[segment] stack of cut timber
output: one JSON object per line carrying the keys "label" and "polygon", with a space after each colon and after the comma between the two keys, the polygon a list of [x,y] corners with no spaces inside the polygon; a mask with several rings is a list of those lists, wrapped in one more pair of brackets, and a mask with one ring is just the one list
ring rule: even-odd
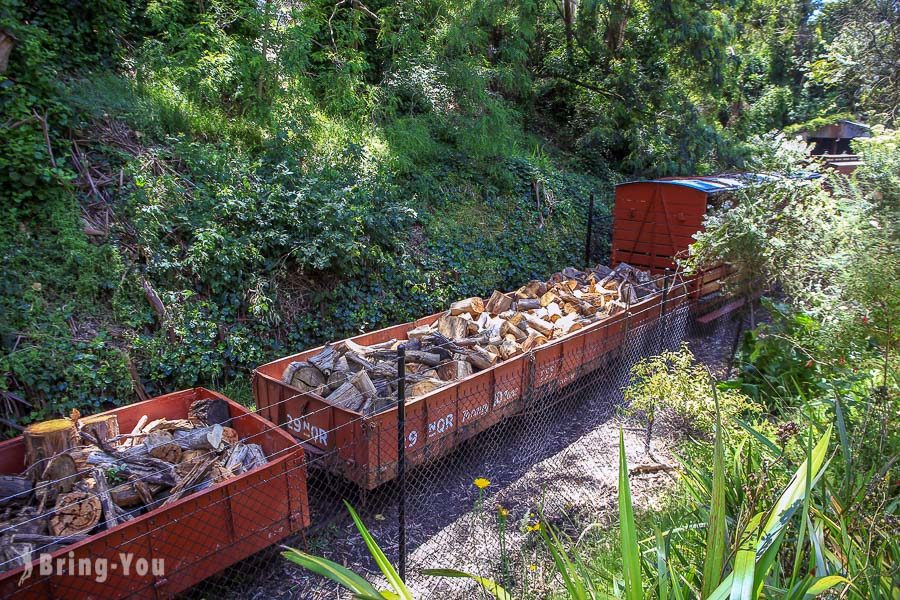
{"label": "stack of cut timber", "polygon": [[589,324],[623,311],[629,306],[658,291],[649,273],[621,263],[614,270],[600,265],[585,272],[568,267],[545,282],[533,280],[512,293],[493,292],[489,298],[470,297],[456,302],[434,323],[407,331],[407,340],[393,340],[364,347],[350,340],[326,345],[321,352],[305,361],[291,363],[283,373],[283,382],[305,392],[315,392],[334,405],[363,414],[372,414],[390,407],[395,401],[398,382],[397,349],[402,343],[406,349],[406,396],[410,400],[580,329]]}
{"label": "stack of cut timber", "polygon": [[0,562],[11,568],[20,567],[23,558],[36,549],[48,552],[129,520],[151,509],[173,503],[179,499],[268,462],[261,446],[242,442],[231,424],[229,409],[225,401],[213,398],[197,400],[190,407],[188,419],[149,419],[144,415],[130,432],[120,432],[116,414],[81,418],[76,410],[69,418],[41,422],[29,426],[23,434],[26,451],[26,469],[22,476],[0,476]]}

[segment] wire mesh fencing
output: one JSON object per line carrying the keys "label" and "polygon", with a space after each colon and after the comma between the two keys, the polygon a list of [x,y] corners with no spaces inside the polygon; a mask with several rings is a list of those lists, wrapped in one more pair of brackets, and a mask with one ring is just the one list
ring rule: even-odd
{"label": "wire mesh fencing", "polygon": [[[524,565],[508,559],[507,548],[528,546],[527,531],[540,512],[546,520],[565,520],[602,511],[617,483],[604,466],[616,457],[613,419],[633,363],[681,344],[691,321],[691,282],[672,285],[667,277],[660,293],[605,320],[406,404],[406,423],[399,429],[396,408],[369,416],[335,410],[311,394],[254,385],[260,407],[255,411],[234,411],[229,423],[240,435],[232,444],[258,444],[266,454],[266,464],[220,482],[201,476],[173,502],[165,494],[134,510],[109,508],[116,520],[64,539],[47,533],[46,521],[65,507],[49,504],[27,517],[36,534],[14,517],[14,504],[1,497],[0,538],[13,550],[0,555],[0,590],[4,597],[195,597],[340,598],[335,585],[298,568],[280,555],[284,544],[337,561],[377,582],[381,577],[347,514],[343,500],[355,507],[391,561],[405,564],[406,580],[412,589],[445,597],[469,598],[475,592],[470,581],[424,576],[424,568],[455,568],[507,582],[520,577]],[[14,441],[0,447],[3,473],[12,473],[23,449]],[[138,408],[122,418],[123,430],[146,409]],[[106,501],[101,491],[84,483],[84,494]],[[409,469],[399,481],[401,459]]]}

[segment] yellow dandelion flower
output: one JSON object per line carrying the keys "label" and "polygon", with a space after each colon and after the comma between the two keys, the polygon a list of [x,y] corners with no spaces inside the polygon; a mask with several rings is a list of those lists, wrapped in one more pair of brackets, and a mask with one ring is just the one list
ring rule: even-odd
{"label": "yellow dandelion flower", "polygon": [[486,488],[490,485],[490,481],[488,479],[484,478],[476,478],[473,482],[475,486],[482,490]]}
{"label": "yellow dandelion flower", "polygon": [[530,532],[540,531],[541,527],[541,526],[540,522],[538,522],[533,525],[529,525],[527,529]]}
{"label": "yellow dandelion flower", "polygon": [[509,515],[509,510],[502,506],[498,506],[498,515],[502,518],[507,518]]}
{"label": "yellow dandelion flower", "polygon": [[528,567],[529,570],[533,572],[535,572],[537,569],[537,565],[533,564],[529,564]]}

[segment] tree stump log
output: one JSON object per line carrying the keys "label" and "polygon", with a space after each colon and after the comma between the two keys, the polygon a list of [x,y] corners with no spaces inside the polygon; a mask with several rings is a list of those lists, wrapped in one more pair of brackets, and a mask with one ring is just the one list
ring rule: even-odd
{"label": "tree stump log", "polygon": [[102,512],[101,502],[96,495],[81,491],[75,491],[65,494],[61,494],[57,500],[54,514],[50,519],[50,530],[53,535],[61,537],[88,533],[99,523]]}
{"label": "tree stump log", "polygon": [[25,446],[25,457],[26,465],[34,478],[39,478],[46,466],[38,464],[75,447],[78,443],[78,434],[77,429],[73,421],[64,418],[51,420],[33,424],[27,427],[23,434]]}

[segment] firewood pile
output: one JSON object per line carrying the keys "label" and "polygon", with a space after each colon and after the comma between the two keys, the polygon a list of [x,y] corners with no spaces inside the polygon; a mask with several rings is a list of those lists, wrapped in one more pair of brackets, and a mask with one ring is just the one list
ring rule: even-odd
{"label": "firewood pile", "polygon": [[229,426],[231,419],[227,402],[213,398],[192,402],[187,419],[149,419],[144,415],[130,432],[121,433],[116,415],[99,415],[82,419],[76,410],[69,418],[46,421],[30,425],[24,433],[26,471],[20,476],[0,475],[0,563],[9,568],[20,566],[29,553],[51,552],[62,546],[77,542],[93,533],[109,529],[155,508],[166,506],[182,498],[268,462],[261,445],[241,442],[236,430]]}
{"label": "firewood pile", "polygon": [[321,352],[305,361],[293,362],[284,370],[282,381],[304,392],[316,392],[331,404],[364,414],[373,414],[394,405],[398,384],[397,349],[402,344],[406,347],[405,380],[408,401],[509,359],[617,313],[659,291],[649,273],[621,263],[614,270],[601,266],[584,271],[568,267],[545,282],[533,280],[512,293],[493,292],[489,298],[471,297],[454,303],[435,323],[410,330],[406,340],[393,340],[368,346],[359,345],[350,340],[326,345]]}

